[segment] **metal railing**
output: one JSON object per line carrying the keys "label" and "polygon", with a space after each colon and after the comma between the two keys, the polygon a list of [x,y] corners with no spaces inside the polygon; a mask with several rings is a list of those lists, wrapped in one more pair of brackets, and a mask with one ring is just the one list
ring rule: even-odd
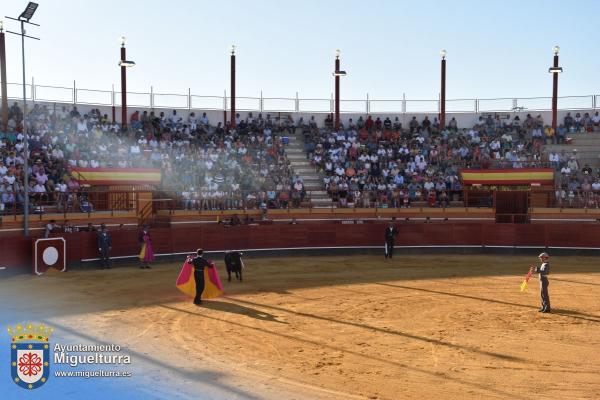
{"label": "metal railing", "polygon": [[[202,110],[230,110],[230,99],[225,92],[223,96],[210,96],[193,94],[190,88],[187,93],[156,93],[151,86],[149,92],[127,92],[129,107]],[[32,83],[26,85],[27,99],[33,101],[67,104],[78,104],[120,107],[121,92],[113,90],[106,90],[78,88],[74,80],[73,87],[38,85],[32,77]],[[334,111],[333,95],[329,98],[299,98],[297,92],[295,97],[263,97],[262,91],[258,97],[246,96],[236,97],[236,110],[241,111],[264,112],[329,113]],[[551,110],[551,97],[527,97],[523,98],[498,98],[446,99],[446,113],[474,113],[528,111],[544,111]],[[391,113],[395,114],[418,113],[439,113],[440,99],[403,99],[371,99],[367,93],[366,99],[340,99],[340,108],[342,113]],[[600,95],[584,95],[582,96],[563,96],[558,98],[558,109],[565,110],[600,109]],[[17,101],[22,99],[22,83],[8,83],[8,98]]]}
{"label": "metal railing", "polygon": [[[53,193],[30,193],[30,212],[31,218],[35,215],[40,217],[45,214],[62,214],[65,216],[70,213],[85,213],[104,212],[108,215],[112,216],[117,212],[136,212],[139,199],[139,192],[131,191],[109,191],[87,190],[78,190],[61,193],[57,192]],[[14,193],[14,201],[7,203],[3,203],[0,197],[0,216],[9,217],[15,217],[23,214],[23,192]]]}
{"label": "metal railing", "polygon": [[[436,191],[421,190],[410,193],[405,189],[396,195],[386,192],[362,190],[357,198],[352,192],[328,191],[327,196],[331,201],[322,201],[322,191],[304,191],[296,193],[292,191],[276,191],[274,197],[269,197],[267,191],[248,191],[226,192],[219,196],[203,196],[199,194],[186,194],[179,191],[152,191],[153,199],[140,197],[140,191],[104,191],[91,189],[59,194],[31,195],[31,213],[35,215],[54,214],[85,213],[104,212],[111,216],[118,212],[136,212],[140,218],[148,221],[161,210],[171,213],[178,211],[187,211],[199,214],[224,210],[250,210],[328,208],[344,209],[375,208],[381,209],[400,208],[424,209],[435,208],[470,207],[488,209],[495,209],[495,193],[500,189],[471,189]],[[575,191],[556,189],[531,188],[526,190],[530,193],[530,207],[552,208],[593,209],[600,209],[600,191],[573,190]],[[0,215],[17,217],[23,213],[22,194],[17,196],[16,201],[0,208]]]}

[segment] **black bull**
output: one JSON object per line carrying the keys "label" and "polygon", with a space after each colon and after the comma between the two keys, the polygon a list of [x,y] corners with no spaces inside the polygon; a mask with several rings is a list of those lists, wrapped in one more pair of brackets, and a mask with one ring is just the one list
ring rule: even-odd
{"label": "black bull", "polygon": [[228,281],[231,281],[231,274],[235,273],[236,278],[240,281],[242,281],[242,274],[243,264],[241,258],[243,254],[240,252],[235,251],[233,252],[226,252],[224,259],[228,276]]}

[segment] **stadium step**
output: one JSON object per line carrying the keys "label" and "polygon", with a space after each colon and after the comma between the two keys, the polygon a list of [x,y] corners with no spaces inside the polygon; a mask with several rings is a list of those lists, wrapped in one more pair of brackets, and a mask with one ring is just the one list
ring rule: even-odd
{"label": "stadium step", "polygon": [[330,198],[324,199],[312,199],[311,197],[311,204],[312,206],[317,208],[321,207],[326,208],[330,208],[333,202],[332,201]]}
{"label": "stadium step", "polygon": [[287,156],[289,161],[290,160],[292,163],[299,163],[303,164],[308,163],[308,161],[305,156],[291,156],[288,154]]}
{"label": "stadium step", "polygon": [[294,168],[295,173],[309,176],[314,175],[312,176],[317,176],[316,173],[315,168],[311,166],[306,167],[306,166],[292,164],[293,170]]}
{"label": "stadium step", "polygon": [[293,149],[286,149],[286,154],[291,155],[301,155],[305,158],[306,157],[306,153],[301,149],[295,149],[291,148]]}
{"label": "stadium step", "polygon": [[298,174],[306,186],[307,185],[316,186],[321,184],[323,182],[321,177],[319,176],[312,176],[304,175],[300,173],[298,173]]}
{"label": "stadium step", "polygon": [[[296,166],[302,168],[302,167],[306,168],[306,164],[307,164],[306,160],[292,159],[291,158],[290,163],[292,166]],[[315,169],[311,166],[311,167],[313,170]]]}
{"label": "stadium step", "polygon": [[312,207],[321,208],[330,208],[332,205],[332,201],[324,189],[323,178],[321,174],[315,170],[315,167],[311,165],[306,156],[303,137],[297,136],[290,138],[289,143],[285,149],[286,155],[295,174],[299,176],[302,180],[306,190],[310,192],[310,201]]}
{"label": "stadium step", "polygon": [[567,135],[573,140],[570,144],[549,144],[543,147],[546,154],[555,151],[560,154],[564,151],[569,156],[575,156],[582,168],[586,164],[587,164],[593,167],[600,167],[600,161],[599,157],[600,153],[600,132],[594,132],[590,133],[581,133],[571,134]]}

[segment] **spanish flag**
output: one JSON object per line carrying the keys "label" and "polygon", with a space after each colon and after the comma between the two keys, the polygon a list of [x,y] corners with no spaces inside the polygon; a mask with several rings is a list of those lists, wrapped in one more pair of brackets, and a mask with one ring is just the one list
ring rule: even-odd
{"label": "spanish flag", "polygon": [[[192,257],[188,257],[184,263],[176,282],[176,286],[180,291],[189,296],[195,297],[196,293],[196,288],[194,276],[194,268],[191,263],[193,259]],[[212,266],[212,268],[204,268],[205,288],[201,297],[203,299],[209,299],[218,297],[223,294],[223,288],[215,266],[213,261],[209,260],[209,262]]]}
{"label": "spanish flag", "polygon": [[161,170],[152,168],[72,168],[72,175],[80,184],[99,185],[139,185],[160,184],[161,180]]}
{"label": "spanish flag", "polygon": [[479,169],[461,169],[460,174],[464,185],[482,184],[485,185],[529,185],[533,183],[544,184],[554,184],[554,169],[548,168],[518,168],[516,169],[489,169],[485,170]]}

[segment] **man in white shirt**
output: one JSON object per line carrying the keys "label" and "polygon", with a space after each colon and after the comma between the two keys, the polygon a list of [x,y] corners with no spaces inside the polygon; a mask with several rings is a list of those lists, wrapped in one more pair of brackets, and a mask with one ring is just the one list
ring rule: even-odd
{"label": "man in white shirt", "polygon": [[65,182],[61,180],[61,181],[57,183],[55,187],[55,191],[59,193],[66,193],[68,188]]}
{"label": "man in white shirt", "polygon": [[44,185],[39,183],[37,183],[33,188],[33,192],[43,194],[41,193],[46,193],[46,189]]}
{"label": "man in white shirt", "polygon": [[8,185],[13,185],[15,182],[16,178],[13,171],[9,171],[3,178],[4,182]]}
{"label": "man in white shirt", "polygon": [[424,186],[423,186],[426,191],[428,191],[432,190],[435,186],[436,185],[432,182],[428,180],[424,183]]}
{"label": "man in white shirt", "polygon": [[58,147],[52,150],[52,157],[56,159],[61,160],[64,158],[64,154],[62,150]]}
{"label": "man in white shirt", "polygon": [[596,111],[594,115],[593,115],[591,119],[594,126],[600,126],[600,116],[598,111]]}
{"label": "man in white shirt", "polygon": [[169,121],[174,127],[182,121],[182,118],[177,115],[177,111],[175,110],[174,109],[172,113],[169,117]]}
{"label": "man in white shirt", "polygon": [[200,121],[203,125],[208,126],[209,124],[209,120],[205,112],[204,112],[200,120]]}
{"label": "man in white shirt", "polygon": [[83,118],[80,118],[77,123],[77,133],[80,134],[87,134],[88,130],[87,123]]}

